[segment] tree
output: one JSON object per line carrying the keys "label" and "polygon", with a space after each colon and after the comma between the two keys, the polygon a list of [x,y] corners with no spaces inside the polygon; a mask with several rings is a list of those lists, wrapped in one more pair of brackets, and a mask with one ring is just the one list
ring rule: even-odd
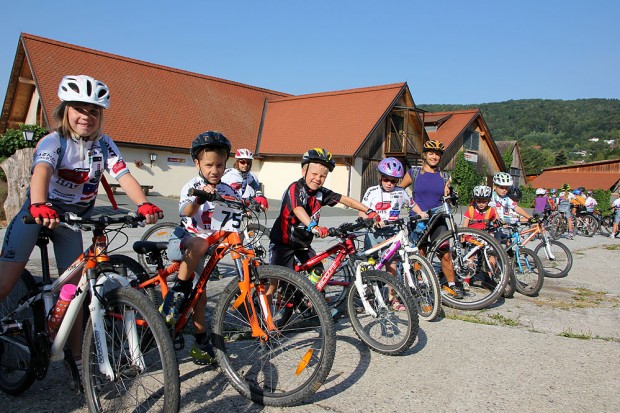
{"label": "tree", "polygon": [[512,147],[511,149],[507,149],[505,153],[502,156],[504,163],[508,169],[512,163],[513,159],[512,152]]}
{"label": "tree", "polygon": [[564,150],[560,150],[556,155],[554,165],[557,166],[566,165],[568,161],[566,153],[565,154]]}
{"label": "tree", "polygon": [[464,152],[460,152],[457,156],[456,164],[451,176],[453,182],[456,186],[457,191],[459,194],[460,203],[463,205],[468,205],[471,201],[471,194],[474,187],[483,183],[484,176],[478,174],[474,165],[465,159]]}
{"label": "tree", "polygon": [[[20,124],[18,129],[7,129],[5,134],[0,135],[0,163],[15,153],[19,149],[31,147],[35,147],[41,138],[48,134],[48,130],[37,125],[28,125]],[[26,131],[33,131],[34,133],[33,140],[29,142],[24,139],[23,132]],[[4,172],[0,167],[0,179],[7,181]]]}

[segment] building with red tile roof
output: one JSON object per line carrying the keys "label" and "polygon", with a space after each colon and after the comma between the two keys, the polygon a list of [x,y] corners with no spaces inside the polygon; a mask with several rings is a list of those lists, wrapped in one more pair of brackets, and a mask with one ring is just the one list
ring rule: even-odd
{"label": "building with red tile roof", "polygon": [[442,169],[453,170],[455,166],[457,155],[461,152],[465,152],[465,158],[475,164],[477,172],[481,174],[486,173],[488,184],[495,172],[506,171],[502,156],[493,139],[480,110],[476,109],[444,112],[433,112],[425,113],[423,119],[425,128],[429,138],[437,140],[443,143],[446,149],[441,163]]}
{"label": "building with red tile roof", "polygon": [[607,190],[616,191],[620,186],[620,157],[619,159],[599,161],[587,163],[545,168],[541,174],[530,182],[530,186],[537,188],[560,188],[564,183],[568,183],[573,188],[584,187],[588,190]]}

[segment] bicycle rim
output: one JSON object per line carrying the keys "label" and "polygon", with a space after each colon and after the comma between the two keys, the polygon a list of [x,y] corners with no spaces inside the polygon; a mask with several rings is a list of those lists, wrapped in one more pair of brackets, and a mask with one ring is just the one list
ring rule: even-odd
{"label": "bicycle rim", "polygon": [[[22,324],[21,329],[16,329],[14,333],[0,336],[0,389],[7,394],[16,395],[22,393],[31,386],[35,378],[31,361],[31,354],[26,341],[26,334],[33,334],[25,329],[31,329],[34,324],[32,308],[28,307],[23,311],[16,314],[10,321]],[[29,292],[36,292],[36,282],[28,271],[24,270],[17,283],[6,298],[0,302],[0,320],[7,321],[5,317],[17,308],[20,302],[28,297]]]}
{"label": "bicycle rim", "polygon": [[[464,310],[482,309],[494,303],[500,296],[504,290],[509,279],[510,266],[505,251],[493,237],[487,233],[471,228],[459,228],[458,232],[459,236],[463,241],[460,245],[464,255],[471,251],[477,251],[464,264],[460,274],[456,274],[457,282],[463,283],[464,293],[463,299],[457,299],[448,293],[445,277],[439,277],[442,284],[442,302],[451,307]],[[443,275],[441,267],[441,253],[449,253],[455,262],[457,251],[453,235],[449,232],[441,235],[437,240],[433,241],[428,257],[436,272]],[[442,246],[442,250],[438,251],[438,246]],[[483,244],[483,248],[476,248]]]}
{"label": "bicycle rim", "polygon": [[567,276],[572,267],[573,261],[572,254],[569,249],[569,248],[559,241],[549,240],[549,248],[551,255],[548,252],[544,242],[542,242],[535,247],[534,252],[540,260],[543,267],[545,277],[554,278],[562,278]]}
{"label": "bicycle rim", "polygon": [[258,268],[260,282],[266,289],[273,284],[276,289],[271,300],[270,310],[276,322],[282,313],[287,313],[285,322],[278,323],[278,330],[269,332],[265,324],[255,288],[250,292],[259,324],[268,337],[264,340],[252,337],[247,308],[244,304],[234,309],[233,305],[240,292],[237,280],[232,281],[223,292],[216,306],[213,321],[213,341],[220,367],[234,387],[244,396],[255,402],[272,406],[291,406],[301,402],[317,391],[329,373],[335,354],[335,328],[325,301],[312,284],[291,270],[274,266],[262,266]]}
{"label": "bicycle rim", "polygon": [[[348,294],[347,306],[352,326],[358,337],[373,350],[382,354],[391,355],[398,355],[410,348],[417,336],[419,323],[416,305],[411,295],[397,277],[383,271],[367,270],[362,273],[363,290],[358,290],[356,285],[352,284]],[[369,308],[365,307],[362,297],[365,297],[366,304]]]}
{"label": "bicycle rim", "polygon": [[520,248],[518,256],[515,260],[513,267],[516,281],[516,290],[520,293],[527,296],[536,296],[542,287],[544,282],[544,270],[540,261],[540,260],[532,250],[525,248]]}
{"label": "bicycle rim", "polygon": [[[94,339],[91,318],[86,327],[82,352],[83,362],[84,391],[90,412],[153,412],[175,412],[179,410],[180,395],[179,370],[172,342],[163,319],[144,295],[131,288],[121,288],[106,292],[105,297],[107,305],[104,316],[105,337]],[[100,372],[97,362],[96,344],[100,338],[106,341],[108,353],[102,356],[107,357],[113,370],[115,377],[111,380]],[[135,313],[135,319],[130,318]],[[130,332],[135,331],[135,335]]]}
{"label": "bicycle rim", "polygon": [[409,254],[408,259],[412,270],[411,279],[412,285],[409,286],[417,307],[419,318],[428,321],[433,321],[438,317],[441,311],[441,299],[440,284],[436,274],[431,264],[428,259],[418,254]]}
{"label": "bicycle rim", "polygon": [[[152,277],[146,271],[142,265],[132,258],[122,255],[115,254],[109,256],[109,262],[115,265],[122,265],[126,268],[127,277],[132,284],[132,285],[143,282]],[[146,295],[146,296],[158,309],[162,302],[161,288],[159,286],[149,285],[148,287],[140,288],[139,291]]]}
{"label": "bicycle rim", "polygon": [[[140,240],[142,241],[161,242],[168,242],[178,224],[170,222],[160,222],[150,227],[143,235]],[[138,262],[151,274],[156,274],[157,270],[155,262],[151,262],[145,254],[137,254]],[[172,263],[167,257],[165,249],[162,253],[162,257],[165,269]]]}

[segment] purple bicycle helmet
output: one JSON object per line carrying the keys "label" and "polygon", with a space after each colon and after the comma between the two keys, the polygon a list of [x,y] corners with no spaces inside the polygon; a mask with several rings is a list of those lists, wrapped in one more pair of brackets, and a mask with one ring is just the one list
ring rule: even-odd
{"label": "purple bicycle helmet", "polygon": [[401,162],[395,158],[390,157],[385,159],[384,159],[378,164],[377,168],[380,173],[384,175],[400,179],[404,176],[404,169]]}

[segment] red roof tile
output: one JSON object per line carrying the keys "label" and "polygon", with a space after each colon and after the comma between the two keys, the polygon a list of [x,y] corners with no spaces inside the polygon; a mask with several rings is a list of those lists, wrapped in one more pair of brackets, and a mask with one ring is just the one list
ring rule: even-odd
{"label": "red roof tile", "polygon": [[354,154],[396,101],[406,86],[406,82],[388,85],[298,96],[272,100],[268,102],[259,150],[260,154],[302,154],[308,149],[314,147],[322,147],[337,155],[350,156]]}
{"label": "red roof tile", "polygon": [[598,190],[596,189],[608,190],[612,189],[617,184],[620,179],[620,173],[586,172],[549,171],[544,172],[528,184],[535,188],[559,188],[565,183],[571,184],[571,188],[584,187],[588,190]]}
{"label": "red roof tile", "polygon": [[477,109],[469,110],[443,112],[438,112],[426,113],[424,116],[424,121],[425,125],[438,123],[438,128],[436,132],[428,132],[429,138],[438,140],[444,144],[446,148],[456,139],[475,118],[481,112]]}
{"label": "red roof tile", "polygon": [[186,148],[197,134],[206,130],[219,130],[229,137],[235,148],[242,147],[255,148],[265,99],[291,96],[284,93],[269,90],[119,56],[22,33],[22,39],[45,110],[50,120],[52,111],[58,104],[57,89],[62,76],[70,74],[87,74],[105,82],[111,88],[111,107],[106,112],[104,131],[118,142],[177,148]]}

